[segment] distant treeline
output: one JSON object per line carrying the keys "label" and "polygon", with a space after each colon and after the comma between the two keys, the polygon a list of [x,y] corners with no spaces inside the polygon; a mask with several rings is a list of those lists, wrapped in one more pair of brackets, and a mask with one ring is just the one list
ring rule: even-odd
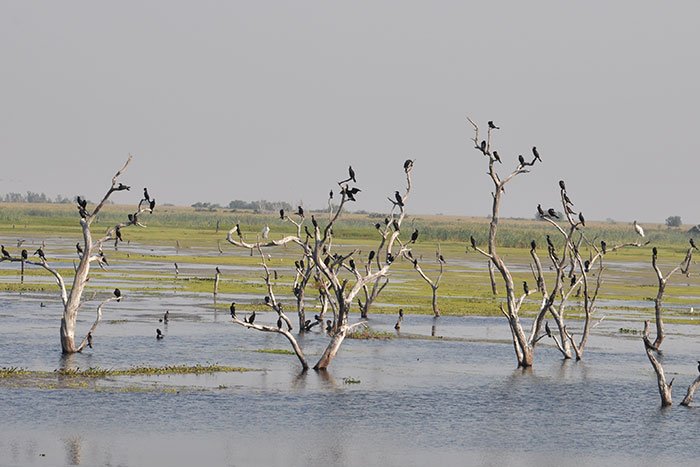
{"label": "distant treeline", "polygon": [[72,203],[75,198],[71,198],[61,195],[57,195],[55,199],[53,199],[44,193],[36,193],[31,191],[27,191],[26,194],[12,192],[4,195],[0,196],[0,201],[8,203],[54,203],[65,204]]}
{"label": "distant treeline", "polygon": [[[233,200],[228,204],[227,208],[234,210],[250,210],[256,212],[270,212],[282,210],[291,211],[292,207],[289,203],[280,201],[273,201],[261,200],[255,201]],[[223,208],[219,204],[206,202],[198,202],[190,205],[197,210],[210,211]]]}

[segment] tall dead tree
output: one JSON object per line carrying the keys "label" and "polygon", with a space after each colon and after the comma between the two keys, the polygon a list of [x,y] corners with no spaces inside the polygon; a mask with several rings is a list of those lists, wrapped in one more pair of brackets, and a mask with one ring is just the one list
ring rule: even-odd
{"label": "tall dead tree", "polygon": [[446,262],[438,247],[436,254],[436,261],[439,266],[439,272],[437,276],[434,280],[429,277],[421,267],[418,259],[414,257],[410,250],[404,251],[404,258],[412,262],[414,268],[423,280],[430,286],[432,293],[432,298],[431,303],[433,312],[435,317],[440,317],[440,311],[438,305],[438,297],[437,292],[444,273],[444,265]]}
{"label": "tall dead tree", "polygon": [[[227,236],[227,241],[235,246],[251,249],[259,249],[294,244],[300,248],[304,263],[297,266],[297,274],[308,269],[310,263],[314,272],[315,286],[333,312],[334,318],[329,329],[330,341],[313,369],[325,371],[332,362],[345,338],[352,329],[365,324],[363,320],[351,325],[349,316],[353,302],[366,285],[381,277],[386,277],[393,262],[409,248],[399,240],[400,227],[405,215],[405,204],[410,194],[412,164],[408,165],[404,164],[407,186],[403,195],[396,191],[393,198],[388,227],[384,232],[385,240],[381,249],[371,254],[363,271],[356,263],[355,257],[357,250],[341,254],[333,252],[333,229],[347,203],[355,200],[355,195],[361,191],[349,185],[350,180],[355,182],[355,174],[351,167],[349,171],[350,178],[338,182],[340,189],[340,201],[337,207],[330,207],[328,224],[323,227],[315,215],[311,217],[312,231],[304,224],[305,237],[300,236],[305,217],[302,208],[298,210],[299,221],[293,221],[297,227],[297,235],[290,235],[278,240],[250,243],[244,241],[239,224],[230,230]],[[281,311],[281,306],[272,296],[267,272],[268,294],[265,301],[278,313],[278,329],[261,329],[262,325],[257,325],[249,319],[245,320],[234,318],[235,323],[255,330],[281,333],[282,324],[287,326],[286,332],[291,331],[291,325]],[[303,353],[294,348],[304,369],[309,368],[302,357]],[[307,320],[301,325],[306,328],[311,328],[311,320]],[[294,347],[295,343],[285,334]],[[280,217],[285,218],[283,211]]]}
{"label": "tall dead tree", "polygon": [[108,265],[103,249],[104,244],[114,239],[121,240],[121,229],[135,225],[143,227],[139,220],[139,216],[145,212],[153,212],[156,201],[148,196],[147,190],[144,189],[144,198],[140,201],[136,212],[128,215],[128,221],[119,223],[112,227],[100,238],[95,241],[91,229],[91,225],[113,193],[120,191],[128,191],[130,187],[116,181],[126,169],[133,158],[129,156],[125,164],[112,178],[111,185],[107,192],[99,203],[90,211],[87,205],[87,201],[78,197],[77,201],[83,240],[83,244],[77,243],[76,248],[79,258],[70,290],[67,289],[64,279],[57,269],[50,266],[41,247],[33,254],[39,256],[39,261],[31,261],[24,259],[27,255],[23,253],[21,258],[16,258],[4,252],[0,261],[23,261],[27,264],[42,267],[54,276],[60,291],[63,308],[60,330],[60,340],[63,353],[70,353],[81,352],[86,345],[91,345],[92,335],[101,319],[103,306],[112,301],[118,301],[122,298],[120,291],[116,288],[114,295],[102,301],[98,306],[96,320],[81,342],[77,345],[75,337],[78,313],[83,304],[83,293],[88,282],[91,265],[96,262],[101,268]]}

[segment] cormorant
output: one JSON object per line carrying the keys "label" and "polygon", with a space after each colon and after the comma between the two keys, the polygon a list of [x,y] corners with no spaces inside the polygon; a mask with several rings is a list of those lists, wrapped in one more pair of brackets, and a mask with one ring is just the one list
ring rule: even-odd
{"label": "cormorant", "polygon": [[386,262],[389,264],[393,263],[394,259],[393,255],[389,252],[388,254],[387,252]]}
{"label": "cormorant", "polygon": [[496,126],[493,121],[488,121],[488,127],[491,129],[500,129],[500,127]]}
{"label": "cormorant", "polygon": [[280,209],[279,211],[280,219],[283,220],[285,219],[285,213],[284,209]]}
{"label": "cormorant", "polygon": [[134,215],[132,214],[128,214],[128,219],[131,224],[135,223],[135,219],[136,219]]}
{"label": "cormorant", "polygon": [[536,250],[537,246],[535,240],[533,239],[530,244],[531,248],[533,251]]}
{"label": "cormorant", "polygon": [[356,183],[355,173],[352,167],[353,166],[349,166],[348,172],[349,174],[350,179],[355,183]]}
{"label": "cormorant", "polygon": [[168,323],[169,319],[169,310],[166,310],[166,311],[163,317],[163,321],[166,325]]}
{"label": "cormorant", "polygon": [[301,217],[304,217],[304,211],[302,207],[300,206],[298,206],[297,215]]}
{"label": "cormorant", "polygon": [[642,237],[642,238],[645,237],[644,231],[642,227],[639,224],[638,225],[636,220],[635,219],[633,223],[636,233]]}
{"label": "cormorant", "polygon": [[529,287],[526,281],[523,281],[523,288],[525,295],[529,295]]}
{"label": "cormorant", "polygon": [[356,269],[356,265],[353,259],[350,259],[349,262],[349,264],[352,270],[354,271]]}
{"label": "cormorant", "polygon": [[115,229],[115,235],[116,237],[119,241],[123,241],[121,233],[121,229],[119,225],[117,225]]}
{"label": "cormorant", "polygon": [[395,218],[392,222],[392,225],[395,231],[400,231],[400,227],[398,222]]}
{"label": "cormorant", "polygon": [[316,220],[314,215],[312,215],[311,217],[312,225],[315,227],[313,228],[318,228],[318,224]]}
{"label": "cormorant", "polygon": [[156,336],[157,340],[160,340],[164,338],[164,336],[161,331],[160,329],[156,329]]}
{"label": "cormorant", "polygon": [[249,315],[248,322],[249,324],[253,324],[256,316],[256,312],[254,310],[250,316]]}
{"label": "cormorant", "polygon": [[78,255],[82,255],[83,254],[83,250],[78,242],[77,244],[76,242],[76,248]]}
{"label": "cormorant", "polygon": [[653,247],[652,250],[652,252],[653,256],[657,256],[658,252],[657,247]]}
{"label": "cormorant", "polygon": [[545,322],[545,331],[547,336],[551,338],[552,336],[551,330],[548,324],[548,322]]}
{"label": "cormorant", "polygon": [[328,256],[324,259],[324,264],[327,268],[328,267],[330,266],[330,262],[331,258],[332,257]]}
{"label": "cormorant", "polygon": [[526,164],[524,157],[521,155],[518,156],[519,163],[521,167],[525,166]]}
{"label": "cormorant", "polygon": [[115,189],[115,191],[119,191],[128,190],[126,191],[130,190],[130,186],[124,185],[123,183],[119,183],[119,184]]}
{"label": "cormorant", "polygon": [[306,235],[308,236],[306,237],[313,237],[313,236],[310,232],[307,225],[304,226],[304,227]]}
{"label": "cormorant", "polygon": [[330,190],[329,195],[329,199],[333,199],[333,192],[334,191]]}
{"label": "cormorant", "polygon": [[446,261],[442,254],[439,254],[438,257],[439,262],[444,263],[442,264],[446,264]]}
{"label": "cormorant", "polygon": [[143,195],[144,193],[144,198],[146,201],[150,201],[150,197],[147,188],[144,188]]}
{"label": "cormorant", "polygon": [[405,172],[407,172],[412,169],[414,161],[410,159],[407,159],[404,163],[403,167],[404,167]]}
{"label": "cormorant", "polygon": [[577,281],[577,278],[575,274],[573,274],[570,281],[570,287],[573,287]]}
{"label": "cormorant", "polygon": [[93,340],[91,332],[88,332],[87,339],[87,344],[89,348],[93,348],[93,344],[92,346]]}
{"label": "cormorant", "polygon": [[543,218],[545,215],[545,213],[541,206],[541,204],[538,204],[537,209],[537,211],[540,217]]}
{"label": "cormorant", "polygon": [[389,221],[388,217],[385,217],[384,222],[385,225],[388,225],[390,221]]}
{"label": "cormorant", "polygon": [[550,217],[555,217],[553,218],[559,219],[559,217],[554,209],[555,208],[549,208],[547,212]]}
{"label": "cormorant", "polygon": [[583,227],[585,227],[585,220],[583,215],[580,211],[579,213],[578,216],[580,222]]}
{"label": "cormorant", "polygon": [[394,327],[397,331],[398,330],[400,329],[404,314],[403,310],[401,307],[398,312],[399,317]]}
{"label": "cormorant", "polygon": [[242,238],[242,233],[239,222],[237,223],[235,227],[237,234],[240,237],[238,238]]}
{"label": "cormorant", "polygon": [[270,296],[265,296],[264,299],[265,304],[270,304],[271,300]]}
{"label": "cormorant", "polygon": [[221,272],[218,266],[216,266],[215,269],[217,274],[220,274]]}
{"label": "cormorant", "polygon": [[537,149],[534,145],[532,148],[532,152],[534,156],[535,159],[541,162],[542,162]]}
{"label": "cormorant", "polygon": [[374,225],[377,230],[379,230],[381,228],[381,224],[379,223],[375,223],[375,225]]}
{"label": "cormorant", "polygon": [[368,258],[368,262],[370,262],[374,259],[375,255],[375,251],[373,250],[372,249],[369,253]]}
{"label": "cormorant", "polygon": [[105,264],[105,265],[109,266],[109,264],[106,257],[102,251],[99,252],[100,262]]}
{"label": "cormorant", "polygon": [[34,255],[38,255],[40,259],[44,260],[44,261],[46,260],[45,255],[42,249],[43,248],[38,248],[34,253]]}
{"label": "cormorant", "polygon": [[28,258],[28,253],[26,249],[23,249],[21,252],[21,256],[22,260],[27,260]]}
{"label": "cormorant", "polygon": [[693,238],[691,238],[690,237],[689,242],[692,248],[696,249],[697,251],[698,249],[695,243]]}
{"label": "cormorant", "polygon": [[573,206],[574,204],[570,199],[566,193],[564,193],[563,196],[564,200],[567,205],[569,205]]}
{"label": "cormorant", "polygon": [[496,161],[502,164],[501,158],[500,157],[497,151],[493,151],[493,156]]}
{"label": "cormorant", "polygon": [[234,302],[232,302],[230,306],[230,313],[232,318],[235,319],[236,319],[236,303]]}
{"label": "cormorant", "polygon": [[566,191],[565,184],[566,183],[562,180],[560,180],[559,183],[559,185],[562,191]]}
{"label": "cormorant", "polygon": [[299,262],[299,263],[301,267],[301,269],[304,269],[305,268],[305,264],[303,259],[302,258]]}
{"label": "cormorant", "polygon": [[475,249],[477,248],[476,239],[475,239],[472,234],[470,237],[470,242],[473,249]]}
{"label": "cormorant", "polygon": [[150,200],[149,207],[150,211],[153,211],[154,207],[155,209],[156,202],[155,198],[154,198]]}
{"label": "cormorant", "polygon": [[419,231],[416,229],[414,229],[414,231],[411,236],[411,243],[415,243],[419,235]]}
{"label": "cormorant", "polygon": [[2,253],[3,257],[8,258],[6,259],[11,259],[11,256],[9,252],[5,249],[4,245],[0,245],[0,250]]}
{"label": "cormorant", "polygon": [[590,265],[590,261],[588,260],[587,259],[584,263],[584,272],[589,272]]}
{"label": "cormorant", "polygon": [[399,192],[400,191],[395,191],[395,198],[397,203],[399,207],[403,207],[404,205],[402,197]]}
{"label": "cormorant", "polygon": [[601,240],[600,245],[601,245],[601,249],[603,254],[606,254],[607,250],[607,245],[605,241],[603,240]]}
{"label": "cormorant", "polygon": [[546,237],[548,246],[553,249],[555,248],[552,242],[549,234],[547,234]]}
{"label": "cormorant", "polygon": [[121,298],[121,292],[119,288],[115,288],[113,292],[114,296],[117,298]]}
{"label": "cormorant", "polygon": [[282,328],[282,324],[283,322],[281,317],[282,316],[278,317],[277,324],[278,329],[281,329]]}
{"label": "cormorant", "polygon": [[479,149],[483,152],[482,153],[486,154],[487,146],[487,144],[485,140],[482,140],[481,144]]}

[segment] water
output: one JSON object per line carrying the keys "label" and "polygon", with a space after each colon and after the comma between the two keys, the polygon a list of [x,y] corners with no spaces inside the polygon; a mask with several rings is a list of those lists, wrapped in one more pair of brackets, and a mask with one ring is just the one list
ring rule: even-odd
{"label": "water", "polygon": [[[450,465],[595,465],[613,463],[624,465],[693,464],[700,451],[693,433],[700,411],[678,407],[661,411],[655,379],[639,337],[617,334],[619,327],[642,327],[639,323],[605,320],[594,329],[584,362],[562,361],[557,351],[546,343],[537,348],[535,369],[524,371],[515,368],[508,330],[502,318],[405,316],[400,339],[345,342],[329,373],[301,373],[296,357],[255,352],[262,348],[288,348],[285,338],[235,327],[225,314],[212,311],[199,295],[133,296],[123,303],[109,305],[95,336],[95,349],[64,359],[57,342],[60,310],[47,294],[0,294],[0,365],[45,370],[67,367],[128,368],[135,365],[218,364],[254,368],[254,372],[193,375],[119,377],[97,380],[82,388],[0,385],[0,465],[242,465],[423,465],[431,463]],[[695,376],[698,332],[694,326],[671,325],[662,358],[669,377],[676,377],[676,403]],[[318,331],[301,339],[310,362],[319,357],[328,339]],[[393,332],[394,316],[370,316],[371,327]],[[88,304],[81,314],[80,331],[88,328],[95,316]],[[171,317],[169,324],[157,323],[167,306]],[[162,328],[167,337],[158,343],[154,328]],[[258,320],[273,323],[271,314],[261,313]],[[360,384],[346,384],[344,377],[359,380]]]}

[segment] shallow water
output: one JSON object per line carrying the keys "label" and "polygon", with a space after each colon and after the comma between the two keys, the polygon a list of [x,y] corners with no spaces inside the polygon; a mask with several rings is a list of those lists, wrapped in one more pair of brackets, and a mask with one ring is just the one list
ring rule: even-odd
{"label": "shallow water", "polygon": [[[557,351],[544,343],[537,349],[535,369],[525,371],[515,369],[508,329],[501,318],[406,316],[399,339],[365,341],[347,340],[329,372],[300,374],[296,357],[255,352],[262,348],[289,348],[281,336],[249,331],[232,324],[225,313],[212,311],[200,295],[133,296],[122,303],[110,304],[95,335],[95,349],[66,359],[61,356],[58,341],[59,307],[45,295],[37,294],[0,294],[0,365],[45,370],[67,367],[128,368],[135,365],[216,364],[250,367],[259,371],[202,375],[119,377],[99,380],[81,389],[15,388],[0,384],[0,465],[214,465],[423,465],[435,462],[448,465],[595,465],[614,462],[621,465],[692,464],[700,453],[693,430],[700,417],[698,410],[678,407],[661,411],[655,379],[639,337],[619,334],[617,329],[642,325],[605,319],[594,329],[584,362],[562,362]],[[676,377],[676,402],[696,374],[698,331],[695,326],[671,325],[662,358],[669,377]],[[301,338],[309,360],[317,358],[328,339],[318,331]],[[393,332],[394,316],[382,315],[370,317],[372,328]],[[79,329],[86,330],[95,317],[89,305],[82,311]],[[171,311],[168,325],[158,322],[165,308]],[[162,341],[155,340],[155,327],[162,328],[167,337]],[[259,321],[273,322],[272,314],[260,313]],[[360,380],[360,384],[345,384],[348,377]]]}

